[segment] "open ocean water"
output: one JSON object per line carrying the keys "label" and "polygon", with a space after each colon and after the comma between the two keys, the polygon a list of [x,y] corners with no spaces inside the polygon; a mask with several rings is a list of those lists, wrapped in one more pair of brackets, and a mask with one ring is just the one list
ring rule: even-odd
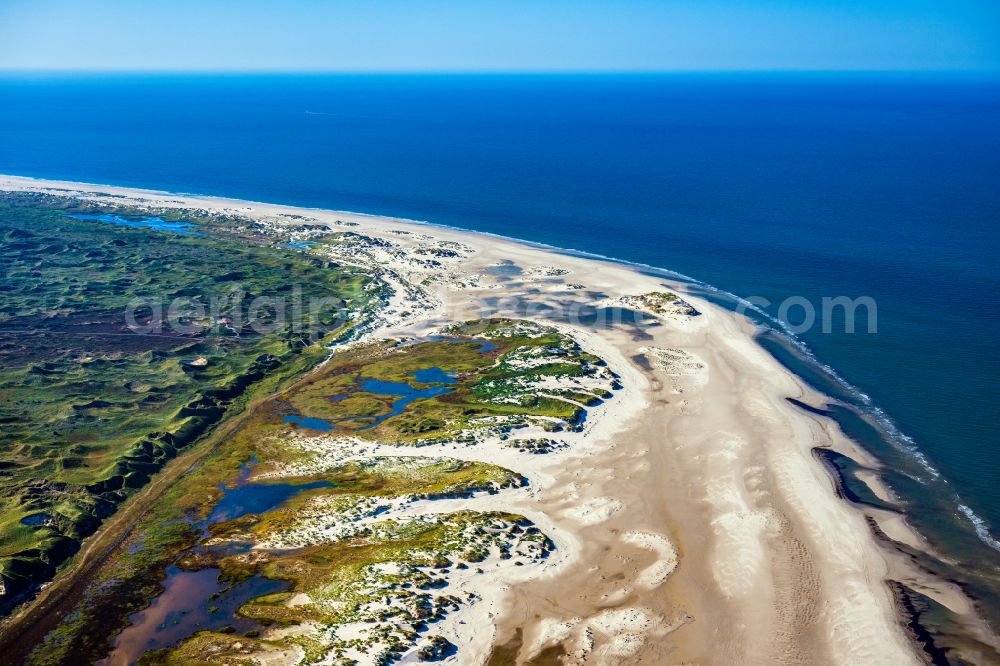
{"label": "open ocean water", "polygon": [[[889,481],[905,500],[909,519],[955,564],[934,566],[941,574],[961,578],[995,623],[1000,620],[1000,409],[997,404],[1000,240],[1000,81],[973,77],[936,75],[679,75],[302,76],[8,76],[0,78],[0,173],[104,183],[393,215],[501,234],[669,269],[697,279],[700,291],[733,303],[718,291],[770,301],[753,316],[775,329],[761,339],[781,360],[834,398],[833,415],[851,435],[890,466]],[[846,333],[839,318],[827,334],[819,324],[790,338],[774,320],[780,303],[794,295],[820,309],[823,297],[871,297],[877,304],[877,333]],[[803,310],[792,308],[790,320],[800,323]],[[849,473],[847,462],[827,461]]]}

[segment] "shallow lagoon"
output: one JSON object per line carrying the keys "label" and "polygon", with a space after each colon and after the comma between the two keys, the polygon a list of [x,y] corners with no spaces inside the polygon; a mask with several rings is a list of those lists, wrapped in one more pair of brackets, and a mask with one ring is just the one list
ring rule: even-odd
{"label": "shallow lagoon", "polygon": [[308,490],[333,485],[328,482],[321,481],[298,485],[286,483],[249,483],[225,490],[225,494],[213,509],[206,523],[209,525],[235,519],[250,514],[258,514],[273,510],[299,493]]}
{"label": "shallow lagoon", "polygon": [[134,663],[146,651],[173,646],[198,631],[230,628],[239,633],[262,628],[258,623],[238,616],[236,612],[242,605],[256,597],[282,591],[288,587],[288,582],[254,576],[233,586],[218,581],[219,569],[212,568],[195,571],[183,571],[171,565],[163,584],[165,589],[147,608],[131,616],[129,626],[117,637],[113,654],[99,663],[105,666]]}
{"label": "shallow lagoon", "polygon": [[[407,383],[385,381],[363,377],[357,390],[378,395],[400,396],[392,402],[390,411],[383,415],[348,417],[332,421],[298,415],[286,415],[284,421],[301,427],[325,432],[331,430],[339,423],[366,420],[373,421],[357,429],[363,430],[372,428],[389,418],[403,413],[408,405],[418,399],[427,399],[448,393],[454,390],[445,385],[456,383],[456,379],[440,368],[432,367],[413,371],[414,380],[422,384],[429,384],[428,388],[416,388]],[[335,400],[344,398],[347,394],[332,398]]]}
{"label": "shallow lagoon", "polygon": [[167,231],[192,236],[202,236],[203,234],[189,230],[195,225],[189,223],[164,220],[157,216],[145,217],[141,216],[133,217],[126,217],[110,214],[73,214],[68,217],[80,220],[93,220],[133,228],[145,228],[162,231]]}
{"label": "shallow lagoon", "polygon": [[281,247],[289,249],[293,249],[303,251],[309,251],[316,241],[297,241],[295,242],[291,242],[279,245]]}
{"label": "shallow lagoon", "polygon": [[[164,591],[153,600],[149,607],[130,616],[128,626],[116,637],[113,653],[99,663],[105,666],[134,663],[147,651],[173,646],[199,631],[230,629],[240,633],[263,628],[257,622],[240,617],[237,612],[240,607],[255,598],[287,589],[287,581],[273,580],[256,575],[237,583],[219,581],[220,569],[213,567],[188,572],[172,564],[167,570],[163,583]],[[208,517],[199,525],[203,537],[208,535],[210,525],[235,519],[250,514],[262,514],[277,508],[301,492],[321,487],[330,487],[331,483],[324,481],[298,485],[286,483],[260,483],[247,481],[257,459],[253,459],[242,465],[240,477],[233,486],[219,486],[224,493]],[[227,551],[236,552],[248,549],[251,544],[235,542],[220,547]],[[196,549],[215,548],[220,546],[196,546]]]}

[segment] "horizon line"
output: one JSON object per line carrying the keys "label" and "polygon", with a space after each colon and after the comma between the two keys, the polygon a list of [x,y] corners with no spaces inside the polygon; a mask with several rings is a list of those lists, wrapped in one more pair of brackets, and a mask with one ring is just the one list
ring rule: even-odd
{"label": "horizon line", "polygon": [[982,68],[780,68],[776,69],[754,68],[729,68],[707,69],[686,68],[664,69],[430,69],[423,70],[405,69],[172,69],[165,68],[135,69],[128,68],[116,69],[7,68],[0,67],[0,75],[49,75],[64,76],[129,75],[241,75],[245,76],[278,75],[309,76],[336,75],[355,76],[370,75],[405,76],[499,76],[510,75],[529,76],[576,75],[581,76],[695,74],[786,75],[943,75],[1000,76],[1000,69]]}

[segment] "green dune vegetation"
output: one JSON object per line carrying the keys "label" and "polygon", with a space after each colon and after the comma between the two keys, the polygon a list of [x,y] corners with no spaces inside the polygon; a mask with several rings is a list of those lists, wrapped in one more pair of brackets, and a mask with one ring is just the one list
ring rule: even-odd
{"label": "green dune vegetation", "polygon": [[[158,500],[91,579],[81,599],[29,657],[32,664],[82,663],[105,655],[116,630],[126,626],[129,614],[151,603],[173,571],[215,570],[227,591],[263,578],[282,582],[283,587],[242,602],[231,620],[191,634],[174,647],[148,652],[142,664],[241,663],[272,658],[349,664],[359,654],[375,655],[386,664],[414,646],[430,658],[454,647],[427,628],[477,598],[451,588],[450,577],[481,574],[483,567],[531,565],[545,559],[555,546],[546,535],[523,516],[493,509],[473,510],[447,501],[490,495],[526,485],[527,479],[496,464],[420,454],[428,445],[473,446],[489,437],[516,442],[511,433],[534,425],[553,433],[580,428],[586,409],[617,389],[617,380],[604,363],[555,329],[523,321],[488,320],[463,323],[428,341],[394,340],[358,344],[336,353],[318,369],[243,414],[238,428]],[[279,502],[231,512],[231,497],[249,487],[262,496],[267,490],[284,489]],[[184,599],[185,608],[213,607],[208,597]],[[377,452],[388,444],[396,453]],[[376,447],[363,454],[359,446]]]}
{"label": "green dune vegetation", "polygon": [[[189,664],[210,654],[212,663],[238,664],[249,658],[285,653],[288,648],[300,648],[307,664],[333,658],[332,663],[355,663],[352,654],[377,654],[387,664],[420,639],[420,632],[470,600],[446,591],[438,592],[453,567],[466,570],[486,559],[496,549],[504,557],[520,562],[532,553],[544,553],[553,548],[545,537],[521,516],[499,512],[452,512],[430,520],[382,521],[361,540],[343,540],[309,547],[289,556],[248,558],[233,556],[218,563],[224,576],[242,576],[257,572],[289,582],[289,590],[255,599],[241,607],[238,614],[267,626],[277,625],[292,628],[285,639],[271,640],[247,636],[234,637],[225,631],[199,632],[176,648],[147,653],[142,664]],[[349,636],[342,628],[360,623],[371,628]],[[288,603],[301,594],[308,602]],[[525,544],[533,544],[534,551],[525,550]]]}
{"label": "green dune vegetation", "polygon": [[[128,226],[149,221],[150,212],[89,203],[76,198],[4,192],[0,196],[0,470],[0,615],[33,593],[128,496],[141,488],[164,463],[257,395],[267,395],[327,356],[326,344],[347,333],[380,294],[364,272],[275,245],[275,241],[236,216],[210,216],[192,211],[163,211],[153,223],[163,222],[162,230]],[[276,304],[253,300],[261,295],[321,306],[283,317]],[[159,327],[157,304],[173,305],[180,327]],[[72,216],[115,216],[118,223]]]}
{"label": "green dune vegetation", "polygon": [[[527,479],[507,468],[441,452],[498,441],[510,455],[540,455],[568,446],[566,433],[583,429],[587,411],[620,386],[603,361],[554,328],[521,320],[495,319],[458,323],[430,338],[357,341],[330,356],[330,347],[376,322],[389,288],[358,268],[332,262],[323,246],[358,240],[330,229],[300,229],[311,241],[288,246],[297,223],[262,224],[238,215],[189,210],[143,210],[66,196],[0,193],[0,397],[0,612],[7,613],[57,573],[90,534],[182,451],[187,467],[160,486],[121,530],[119,542],[75,580],[74,592],[58,601],[60,618],[32,640],[31,664],[91,663],[107,654],[119,630],[142,632],[128,617],[151,603],[176,576],[209,570],[220,587],[181,602],[219,620],[177,636],[173,647],[150,651],[141,661],[151,664],[231,663],[292,653],[299,659],[351,663],[358,654],[375,654],[387,664],[412,647],[431,660],[455,648],[427,627],[477,598],[449,589],[449,580],[493,567],[533,565],[547,557],[555,544],[525,517],[485,505],[477,511],[465,502],[526,486]],[[241,593],[228,618],[217,615],[216,597]]]}
{"label": "green dune vegetation", "polygon": [[[446,441],[475,441],[478,432],[493,433],[499,428],[506,432],[532,424],[553,431],[576,427],[586,408],[608,397],[616,382],[604,373],[602,360],[581,350],[577,342],[551,328],[524,321],[498,319],[473,321],[453,326],[441,340],[421,342],[376,342],[334,357],[316,377],[279,399],[286,410],[346,430],[365,439],[415,445]],[[379,383],[413,383],[415,387],[425,386],[415,380],[415,372],[429,368],[443,369],[452,375],[455,383],[447,385],[447,392],[425,400],[416,400],[395,418],[380,420],[376,417],[391,413],[398,394],[377,395]]]}

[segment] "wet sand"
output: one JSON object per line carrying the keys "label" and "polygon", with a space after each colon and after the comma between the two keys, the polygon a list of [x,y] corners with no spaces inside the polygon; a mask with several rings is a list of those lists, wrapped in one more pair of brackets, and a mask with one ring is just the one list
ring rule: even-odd
{"label": "wet sand", "polygon": [[[559,555],[539,571],[494,575],[480,603],[446,623],[477,663],[510,663],[674,663],[839,663],[892,664],[919,663],[916,649],[901,625],[888,580],[904,574],[876,539],[863,513],[838,497],[834,482],[812,449],[825,446],[860,459],[866,458],[825,416],[792,404],[789,397],[819,408],[824,401],[755,342],[750,321],[685,293],[684,287],[619,264],[566,255],[506,239],[386,218],[239,201],[0,177],[0,189],[56,188],[125,196],[141,207],[188,207],[245,215],[275,225],[288,224],[290,215],[306,216],[310,222],[390,240],[399,252],[380,258],[377,267],[398,292],[372,336],[425,336],[453,322],[494,315],[533,319],[560,327],[601,358],[621,377],[622,391],[591,412],[586,430],[556,454],[499,459],[493,451],[469,452],[527,476],[531,490],[504,499],[504,509],[524,513],[554,538]],[[625,307],[620,299],[663,290],[679,293],[701,313],[696,316],[672,313],[602,326],[599,320],[608,307]],[[471,250],[441,267],[419,265],[414,248],[429,241],[456,243]]]}

